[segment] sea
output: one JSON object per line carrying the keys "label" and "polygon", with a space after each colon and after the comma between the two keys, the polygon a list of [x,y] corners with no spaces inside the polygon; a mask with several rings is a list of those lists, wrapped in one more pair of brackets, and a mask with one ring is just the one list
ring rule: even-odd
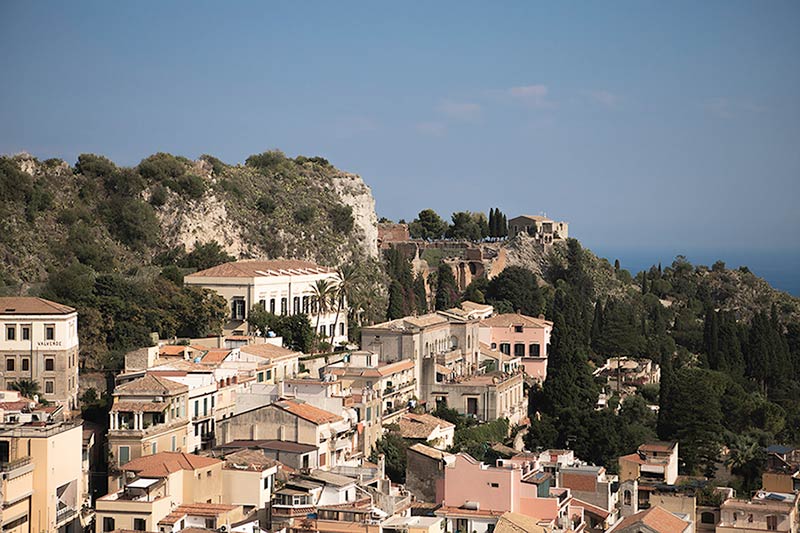
{"label": "sea", "polygon": [[727,268],[733,269],[746,266],[755,274],[769,282],[772,287],[800,298],[800,250],[779,251],[709,250],[682,251],[678,249],[668,250],[623,249],[597,246],[599,247],[589,247],[598,256],[606,258],[612,263],[619,258],[621,267],[627,270],[633,275],[642,270],[646,270],[660,262],[663,267],[670,265],[678,255],[683,255],[694,265],[711,265],[718,260],[725,262]]}

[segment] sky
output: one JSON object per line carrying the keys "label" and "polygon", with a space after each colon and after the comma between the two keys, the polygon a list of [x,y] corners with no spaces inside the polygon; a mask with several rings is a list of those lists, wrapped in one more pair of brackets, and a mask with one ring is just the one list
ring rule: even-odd
{"label": "sky", "polygon": [[702,253],[785,252],[800,257],[800,1],[613,2],[186,2],[34,2],[6,0],[0,6],[0,153],[30,152],[40,158],[61,157],[73,164],[80,152],[102,153],[122,165],[132,165],[160,150],[194,158],[208,152],[229,163],[243,162],[248,155],[277,147],[290,155],[321,155],[343,170],[359,173],[373,190],[380,217],[412,219],[419,210],[431,207],[447,218],[452,211],[500,208],[508,215],[539,214],[570,222],[570,234],[596,249]]}

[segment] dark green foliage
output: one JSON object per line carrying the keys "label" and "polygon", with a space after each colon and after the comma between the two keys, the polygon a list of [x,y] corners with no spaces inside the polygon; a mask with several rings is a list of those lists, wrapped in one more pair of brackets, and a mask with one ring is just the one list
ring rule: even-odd
{"label": "dark green foliage", "polygon": [[276,203],[271,197],[267,196],[260,196],[256,202],[256,207],[259,212],[264,215],[267,216],[271,215],[274,211],[276,207]]}
{"label": "dark green foliage", "polygon": [[533,272],[522,267],[512,266],[505,269],[496,277],[489,281],[485,295],[487,301],[491,303],[504,301],[508,302],[513,310],[529,316],[537,316],[544,311],[544,298],[542,292],[539,288],[536,276]]}
{"label": "dark green foliage", "polygon": [[294,220],[298,223],[303,224],[309,223],[313,220],[316,215],[316,210],[313,206],[305,205],[307,206],[302,206],[294,210],[293,215]]}
{"label": "dark green foliage", "polygon": [[271,170],[283,163],[287,161],[287,158],[283,152],[279,150],[269,150],[271,151],[264,152],[260,154],[252,155],[246,159],[246,165],[265,171]]}
{"label": "dark green foliage", "polygon": [[167,153],[160,152],[143,159],[140,163],[137,168],[140,175],[147,180],[158,183],[176,179],[182,176],[186,170],[185,164],[175,156]]}
{"label": "dark green foliage", "polygon": [[90,178],[105,178],[109,177],[116,172],[117,168],[115,164],[108,159],[102,156],[98,156],[94,154],[80,154],[75,166],[76,172]]}
{"label": "dark green foliage", "polygon": [[183,285],[183,280],[184,276],[180,268],[174,265],[169,265],[164,267],[161,271],[161,276],[173,282],[177,286],[179,287]]}
{"label": "dark green foliage", "polygon": [[423,275],[420,273],[415,276],[413,284],[414,299],[415,299],[417,314],[421,315],[428,312],[428,304],[425,283]]}
{"label": "dark green foliage", "polygon": [[314,333],[308,316],[304,314],[290,315],[277,315],[270,313],[259,306],[254,306],[250,311],[248,318],[251,330],[257,330],[264,334],[268,331],[272,331],[282,338],[284,345],[290,349],[306,353],[310,353],[314,339]]}
{"label": "dark green foliage", "polygon": [[458,290],[456,281],[451,268],[447,263],[441,263],[437,271],[437,281],[435,297],[435,306],[436,310],[445,310],[453,307],[458,301]]}
{"label": "dark green foliage", "polygon": [[474,279],[466,288],[462,297],[462,301],[470,301],[483,304],[486,303],[486,294],[488,291],[488,280],[484,277],[479,277],[481,278]]}
{"label": "dark green foliage", "polygon": [[0,199],[4,202],[25,202],[29,201],[33,190],[33,182],[30,176],[26,173],[21,171],[15,161],[6,157],[0,157]]}
{"label": "dark green foliage", "polygon": [[395,425],[387,427],[389,428],[376,443],[370,455],[369,460],[374,463],[378,463],[378,459],[381,454],[385,457],[386,474],[394,483],[405,483],[406,475],[407,451],[409,444],[399,433],[399,427]]}
{"label": "dark green foliage", "polygon": [[417,298],[419,291],[419,281],[415,281],[412,271],[410,261],[406,258],[395,248],[391,248],[384,253],[386,271],[389,278],[389,301],[387,311],[387,318],[394,319],[416,314],[422,307],[427,308],[426,298],[418,303]]}
{"label": "dark green foliage", "polygon": [[103,210],[103,214],[111,234],[124,244],[136,250],[143,250],[147,247],[155,245],[160,239],[161,228],[152,206],[140,200],[131,198],[118,197],[110,199]]}
{"label": "dark green foliage", "polygon": [[219,159],[213,156],[206,154],[200,155],[200,159],[206,161],[212,165],[212,171],[214,175],[218,176],[222,174],[226,169],[227,165]]}
{"label": "dark green foliage", "polygon": [[351,206],[340,205],[338,206],[333,206],[329,212],[329,216],[332,228],[336,232],[343,235],[347,235],[353,230],[354,222]]}
{"label": "dark green foliage", "polygon": [[609,299],[602,313],[602,327],[598,338],[592,337],[592,345],[596,352],[604,356],[631,356],[640,355],[643,350],[644,340],[639,324],[640,320],[631,303],[618,301],[614,299]]}
{"label": "dark green foliage", "polygon": [[104,271],[113,269],[116,262],[113,254],[97,239],[96,230],[82,220],[78,220],[70,226],[64,252],[67,256],[70,254],[83,264],[91,267],[96,271]]}
{"label": "dark green foliage", "polygon": [[484,213],[457,212],[452,214],[452,223],[445,232],[445,236],[450,239],[465,240],[475,242],[479,241],[488,236],[489,228]]}
{"label": "dark green foliage", "polygon": [[235,261],[236,258],[227,253],[217,241],[211,241],[204,244],[196,242],[193,250],[184,257],[178,260],[178,265],[184,268],[193,268],[199,270],[203,270],[225,263]]}
{"label": "dark green foliage", "polygon": [[159,207],[164,205],[167,201],[168,195],[167,191],[165,187],[161,185],[158,185],[153,188],[150,199],[150,203],[155,207]]}
{"label": "dark green foliage", "polygon": [[441,239],[444,235],[448,228],[448,224],[432,209],[425,209],[419,213],[417,218],[412,221],[409,225],[409,230],[411,237],[417,239],[432,240]]}
{"label": "dark green foliage", "polygon": [[193,174],[184,174],[175,178],[165,179],[163,183],[172,190],[184,198],[199,199],[203,197],[207,189],[207,184],[203,178]]}

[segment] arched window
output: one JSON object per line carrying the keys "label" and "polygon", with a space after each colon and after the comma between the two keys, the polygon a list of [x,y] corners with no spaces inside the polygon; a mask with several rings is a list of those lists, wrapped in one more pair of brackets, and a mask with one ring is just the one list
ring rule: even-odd
{"label": "arched window", "polygon": [[632,505],[631,504],[632,498],[632,494],[630,490],[625,490],[623,494],[623,505],[628,506]]}

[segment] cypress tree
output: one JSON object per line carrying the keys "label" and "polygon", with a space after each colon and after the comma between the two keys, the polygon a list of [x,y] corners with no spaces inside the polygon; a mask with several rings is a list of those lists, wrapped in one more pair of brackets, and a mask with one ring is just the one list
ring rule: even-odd
{"label": "cypress tree", "polygon": [[642,295],[643,295],[647,294],[648,290],[648,279],[647,272],[643,270],[642,275],[641,289]]}
{"label": "cypress tree", "polygon": [[451,308],[457,301],[457,284],[454,276],[451,267],[445,263],[441,263],[437,272],[437,286],[435,298],[435,306],[436,310],[445,310]]}
{"label": "cypress tree", "polygon": [[597,300],[595,304],[593,321],[592,322],[590,337],[591,346],[595,353],[599,353],[599,348],[604,325],[603,306],[601,301]]}
{"label": "cypress tree", "polygon": [[490,237],[495,238],[499,237],[498,236],[497,212],[496,208],[491,208],[489,214],[489,231]]}
{"label": "cypress tree", "polygon": [[427,295],[423,276],[420,272],[414,279],[414,288],[416,307],[417,314],[424,314],[428,312],[428,308]]}
{"label": "cypress tree", "polygon": [[614,269],[615,273],[618,273],[620,269],[620,263],[619,259],[615,259],[614,265]]}

